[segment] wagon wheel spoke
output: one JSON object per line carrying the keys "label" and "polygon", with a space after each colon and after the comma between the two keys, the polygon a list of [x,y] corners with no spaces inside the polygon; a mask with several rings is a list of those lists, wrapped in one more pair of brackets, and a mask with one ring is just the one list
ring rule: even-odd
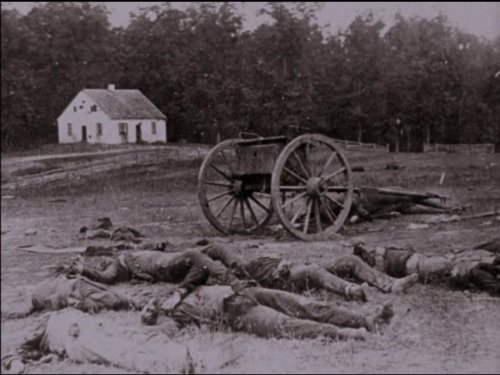
{"label": "wagon wheel spoke", "polygon": [[324,181],[327,181],[340,174],[346,171],[346,169],[347,168],[343,167],[342,168],[324,177],[323,178]]}
{"label": "wagon wheel spoke", "polygon": [[297,209],[294,214],[290,222],[291,222],[292,225],[295,225],[296,222],[300,216],[303,212],[302,212],[301,208]]}
{"label": "wagon wheel spoke", "polygon": [[307,180],[306,180],[288,168],[286,167],[284,167],[284,170],[288,173],[293,176],[297,179],[305,184],[307,184]]}
{"label": "wagon wheel spoke", "polygon": [[230,177],[223,171],[212,163],[212,164],[209,165],[215,170],[223,177],[230,182],[232,182],[233,181],[231,177]]}
{"label": "wagon wheel spoke", "polygon": [[243,229],[247,228],[246,227],[246,223],[245,219],[243,199],[239,199],[240,207],[240,212],[242,221]]}
{"label": "wagon wheel spoke", "polygon": [[293,154],[293,156],[299,165],[302,170],[302,171],[306,177],[307,178],[311,177],[310,176],[307,171],[304,165],[300,159],[300,157],[296,154],[295,150],[292,154]]}
{"label": "wagon wheel spoke", "polygon": [[321,169],[318,175],[319,176],[321,176],[328,168],[334,159],[337,155],[337,152],[334,152],[328,159]]}
{"label": "wagon wheel spoke", "polygon": [[331,222],[333,224],[335,224],[337,217],[334,212],[332,212],[329,206],[328,202],[324,202],[323,205],[326,214],[328,218]]}
{"label": "wagon wheel spoke", "polygon": [[289,205],[293,203],[306,196],[307,194],[307,192],[304,192],[296,196],[290,200],[285,202],[281,207],[284,208]]}
{"label": "wagon wheel spoke", "polygon": [[219,218],[221,215],[227,208],[235,198],[232,196],[224,205],[215,215],[216,218]]}
{"label": "wagon wheel spoke", "polygon": [[247,198],[243,200],[247,206],[248,210],[250,211],[251,215],[257,226],[259,225],[259,220],[258,220],[256,215],[250,204],[249,200]]}
{"label": "wagon wheel spoke", "polygon": [[238,203],[238,200],[236,199],[235,198],[231,214],[229,225],[228,227],[231,232],[233,222],[237,207]]}
{"label": "wagon wheel spoke", "polygon": [[344,205],[335,199],[325,194],[324,196],[329,200],[338,206],[342,209],[344,208]]}
{"label": "wagon wheel spoke", "polygon": [[323,231],[321,223],[320,212],[319,208],[320,206],[318,202],[318,199],[314,199],[314,206],[316,225],[316,230],[317,232],[321,232]]}
{"label": "wagon wheel spoke", "polygon": [[264,206],[263,204],[253,197],[253,193],[248,197],[253,201],[260,207],[265,211],[268,213],[270,213],[271,210]]}
{"label": "wagon wheel spoke", "polygon": [[303,229],[303,233],[306,234],[307,234],[308,230],[310,217],[311,215],[312,203],[312,199],[309,198],[308,200],[304,226]]}
{"label": "wagon wheel spoke", "polygon": [[212,202],[213,201],[221,198],[228,195],[233,194],[233,192],[229,190],[228,191],[218,194],[217,195],[212,197],[208,199],[208,202]]}

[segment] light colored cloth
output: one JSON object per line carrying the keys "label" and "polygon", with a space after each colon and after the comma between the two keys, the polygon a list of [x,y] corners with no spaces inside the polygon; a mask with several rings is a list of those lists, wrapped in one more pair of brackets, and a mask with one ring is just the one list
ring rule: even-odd
{"label": "light colored cloth", "polygon": [[80,276],[72,279],[69,279],[63,276],[58,277],[39,284],[33,291],[32,296],[32,306],[34,311],[47,310],[58,310],[70,306],[84,311],[97,312],[103,310],[126,310],[134,308],[135,304],[132,300],[116,292],[112,291],[109,287]]}
{"label": "light colored cloth", "polygon": [[59,355],[64,355],[71,360],[82,363],[87,362],[114,366],[131,371],[155,373],[183,373],[194,370],[195,362],[191,356],[187,346],[174,342],[164,334],[156,332],[152,333],[147,332],[141,327],[124,327],[111,320],[87,314],[71,308],[49,313],[38,329],[34,337],[23,345],[23,350],[39,350],[45,353],[55,353]]}

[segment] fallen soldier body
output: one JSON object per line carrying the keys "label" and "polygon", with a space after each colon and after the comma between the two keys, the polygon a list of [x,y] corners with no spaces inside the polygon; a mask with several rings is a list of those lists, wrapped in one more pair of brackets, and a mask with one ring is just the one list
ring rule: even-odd
{"label": "fallen soldier body", "polygon": [[390,322],[394,314],[391,305],[386,305],[378,312],[371,314],[358,313],[331,304],[318,302],[306,297],[283,291],[258,287],[248,287],[237,282],[230,285],[200,286],[190,293],[178,290],[163,302],[158,299],[152,299],[141,311],[141,321],[147,325],[157,324],[158,318],[167,315],[175,320],[180,327],[190,324],[207,324],[218,327],[229,327],[234,330],[255,334],[262,337],[314,338],[323,336],[335,339],[364,339],[367,331],[378,331]]}
{"label": "fallen soldier body", "polygon": [[166,253],[154,251],[138,251],[122,254],[116,259],[103,271],[94,270],[80,263],[75,265],[77,272],[93,280],[109,284],[129,280],[133,277],[141,278],[150,281],[181,282],[181,286],[191,290],[194,288],[189,284],[198,277],[197,273],[204,269],[208,269],[211,275],[222,284],[228,284],[237,277],[255,281],[264,287],[294,291],[302,291],[309,288],[323,289],[343,296],[349,299],[367,301],[367,285],[359,285],[343,279],[342,277],[353,277],[376,287],[385,292],[403,292],[417,281],[418,275],[412,275],[405,278],[395,279],[370,267],[355,256],[346,256],[333,260],[322,266],[288,262],[278,258],[260,257],[245,264],[234,252],[220,245],[210,245],[201,250],[190,250],[174,253]]}
{"label": "fallen soldier body", "polygon": [[500,295],[500,248],[500,237],[493,240],[485,242],[469,250],[465,250],[458,253],[449,253],[445,255],[426,255],[416,252],[412,249],[384,248],[385,247],[370,248],[362,244],[357,244],[354,249],[354,253],[369,265],[378,270],[394,277],[402,277],[409,274],[417,273],[423,281],[448,279],[451,285],[460,288],[468,288],[472,286],[488,292],[493,295]]}
{"label": "fallen soldier body", "polygon": [[[202,353],[195,353],[186,346],[175,342],[168,336],[157,330],[153,331],[141,326],[133,327],[121,325],[111,319],[88,314],[71,308],[67,308],[61,311],[46,313],[34,334],[24,342],[16,355],[5,356],[2,361],[3,367],[9,371],[17,359],[17,374],[24,370],[22,362],[27,363],[39,360],[43,356],[52,353],[60,357],[65,357],[72,361],[80,363],[92,363],[115,366],[122,369],[139,373],[196,373],[202,369],[196,367],[203,363],[203,357]],[[224,357],[220,349],[215,354],[213,350],[203,353],[207,357]]]}
{"label": "fallen soldier body", "polygon": [[343,296],[348,299],[361,300],[366,300],[367,287],[350,282],[345,279],[355,279],[373,286],[384,292],[403,292],[417,282],[418,278],[417,274],[397,279],[392,277],[369,266],[357,257],[350,255],[335,257],[321,265],[286,261],[280,258],[266,257],[260,257],[245,263],[231,250],[221,245],[210,245],[203,251],[214,260],[218,260],[231,269],[236,269],[242,277],[246,275],[264,287],[292,291],[302,291],[309,288],[323,289]]}
{"label": "fallen soldier body", "polygon": [[30,307],[24,312],[8,314],[10,318],[21,318],[29,315],[33,313],[48,310],[60,310],[68,307],[72,307],[86,312],[97,313],[103,310],[139,310],[144,304],[144,302],[137,301],[112,290],[106,285],[101,284],[81,276],[70,278],[61,275],[50,280],[45,281],[36,286],[31,295]]}
{"label": "fallen soldier body", "polygon": [[426,214],[449,213],[459,209],[447,207],[435,201],[441,197],[436,194],[415,192],[392,188],[363,188],[355,189],[350,215],[350,222],[353,223],[362,219],[367,220],[403,214]]}

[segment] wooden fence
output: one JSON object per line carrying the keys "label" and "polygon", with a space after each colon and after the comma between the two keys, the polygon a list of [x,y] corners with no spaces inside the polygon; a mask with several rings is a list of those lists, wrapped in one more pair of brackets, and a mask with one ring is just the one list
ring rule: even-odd
{"label": "wooden fence", "polygon": [[373,143],[367,143],[352,141],[338,139],[332,138],[335,142],[342,146],[346,149],[355,149],[372,150],[376,151],[389,152],[389,145],[381,145]]}
{"label": "wooden fence", "polygon": [[172,149],[161,149],[143,150],[135,152],[128,152],[118,156],[115,155],[102,159],[82,161],[77,161],[73,163],[67,163],[65,168],[58,168],[35,174],[10,178],[8,181],[2,182],[2,190],[16,189],[23,187],[35,186],[40,184],[62,180],[66,180],[70,181],[85,176],[93,176],[98,173],[114,170],[130,166],[138,166],[157,165],[174,161],[184,161],[197,160],[202,161],[209,149],[199,147],[188,149],[184,148]]}
{"label": "wooden fence", "polygon": [[490,143],[478,144],[439,144],[436,143],[432,144],[423,144],[423,152],[437,152],[460,153],[495,153],[495,145]]}

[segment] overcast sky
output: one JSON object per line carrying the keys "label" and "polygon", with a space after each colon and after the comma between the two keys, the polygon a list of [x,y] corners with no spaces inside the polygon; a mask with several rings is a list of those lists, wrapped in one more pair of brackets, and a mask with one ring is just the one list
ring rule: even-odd
{"label": "overcast sky", "polygon": [[[339,29],[343,29],[349,25],[357,14],[362,14],[371,9],[378,18],[382,19],[386,24],[390,24],[395,13],[398,12],[407,17],[414,15],[429,18],[437,16],[440,12],[447,16],[450,24],[470,33],[492,39],[500,35],[500,2],[323,2],[322,8],[318,16],[318,23],[322,26],[330,24],[329,30],[334,33]],[[129,19],[129,13],[135,11],[140,7],[162,3],[156,2],[100,2],[106,4],[111,13],[110,18],[111,23],[116,26],[126,26]],[[245,28],[252,29],[267,19],[261,17],[256,17],[256,11],[266,4],[262,2],[237,2],[238,6],[246,17]],[[2,2],[2,7],[15,8],[25,15],[37,2]],[[170,2],[175,7],[185,10],[192,2]]]}

